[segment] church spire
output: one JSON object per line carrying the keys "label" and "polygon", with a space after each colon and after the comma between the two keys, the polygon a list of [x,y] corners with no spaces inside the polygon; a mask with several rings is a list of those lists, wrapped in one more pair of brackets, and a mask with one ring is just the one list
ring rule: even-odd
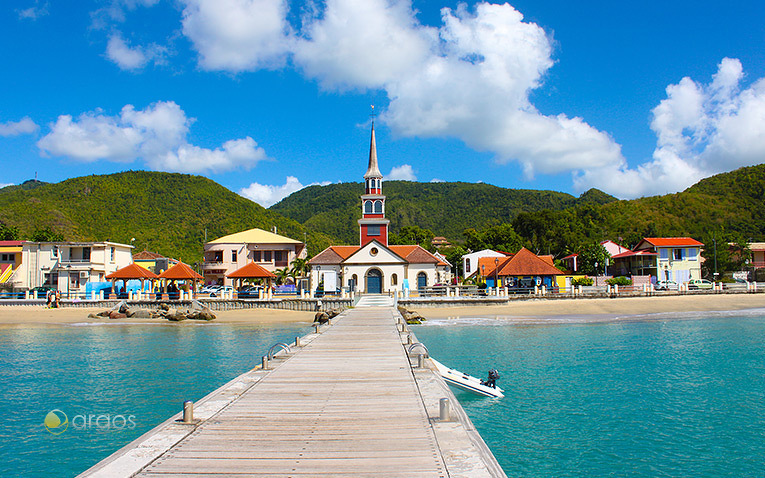
{"label": "church spire", "polygon": [[383,178],[378,166],[377,157],[375,136],[374,125],[374,121],[372,121],[372,125],[370,145],[369,158],[368,170],[364,176],[365,179],[374,178]]}

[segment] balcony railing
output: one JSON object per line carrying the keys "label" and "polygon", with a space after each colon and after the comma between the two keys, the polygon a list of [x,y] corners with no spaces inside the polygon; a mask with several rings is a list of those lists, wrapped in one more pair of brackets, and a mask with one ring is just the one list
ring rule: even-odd
{"label": "balcony railing", "polygon": [[202,264],[202,268],[205,269],[219,269],[224,267],[224,263],[221,261],[207,261]]}

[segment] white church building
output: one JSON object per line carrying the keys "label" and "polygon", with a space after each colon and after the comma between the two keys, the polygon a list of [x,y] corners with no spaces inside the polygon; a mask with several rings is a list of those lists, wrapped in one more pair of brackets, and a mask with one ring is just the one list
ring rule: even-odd
{"label": "white church building", "polygon": [[385,293],[410,289],[422,289],[438,284],[447,284],[450,279],[450,266],[443,258],[433,254],[418,245],[388,245],[389,220],[385,216],[385,197],[382,192],[382,176],[378,166],[374,127],[372,123],[368,170],[364,176],[365,190],[361,197],[362,216],[359,220],[359,246],[330,246],[309,261],[311,268],[311,289],[332,292],[341,289],[365,293]]}

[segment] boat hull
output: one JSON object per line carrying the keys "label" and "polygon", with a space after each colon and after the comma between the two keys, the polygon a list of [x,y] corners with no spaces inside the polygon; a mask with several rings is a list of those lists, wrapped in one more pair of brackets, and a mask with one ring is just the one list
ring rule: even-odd
{"label": "boat hull", "polygon": [[494,388],[481,384],[481,380],[477,378],[447,367],[434,359],[431,358],[442,378],[449,384],[461,389],[484,396],[495,398],[504,398],[503,389],[498,387]]}

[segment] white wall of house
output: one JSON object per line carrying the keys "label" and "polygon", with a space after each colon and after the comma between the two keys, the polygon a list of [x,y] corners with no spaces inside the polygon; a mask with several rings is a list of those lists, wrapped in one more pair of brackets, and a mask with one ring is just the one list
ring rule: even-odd
{"label": "white wall of house", "polygon": [[665,280],[669,275],[669,279],[679,283],[683,283],[695,279],[701,279],[701,260],[699,247],[656,247],[658,253],[657,262],[658,280]]}
{"label": "white wall of house", "polygon": [[25,242],[22,247],[22,263],[14,279],[14,287],[29,289],[51,283],[61,291],[84,292],[87,282],[95,282],[106,281],[105,276],[131,263],[133,246],[109,242]]}
{"label": "white wall of house", "polygon": [[463,272],[465,277],[472,275],[476,270],[478,266],[478,259],[486,257],[506,257],[505,255],[496,251],[488,249],[470,253],[462,256],[463,266]]}

